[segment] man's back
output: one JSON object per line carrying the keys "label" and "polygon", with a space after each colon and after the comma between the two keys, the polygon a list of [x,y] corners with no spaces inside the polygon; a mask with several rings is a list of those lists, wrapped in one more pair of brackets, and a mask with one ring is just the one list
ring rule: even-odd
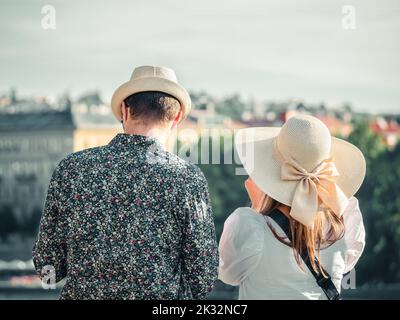
{"label": "man's back", "polygon": [[210,291],[217,276],[218,256],[213,219],[205,178],[198,168],[165,151],[155,138],[137,135],[119,134],[107,146],[85,150],[71,155],[64,159],[56,169],[50,184],[39,235],[33,254],[36,269],[40,275],[44,266],[50,265],[55,268],[57,281],[63,278],[68,279],[60,297],[66,299],[157,299],[202,298]]}

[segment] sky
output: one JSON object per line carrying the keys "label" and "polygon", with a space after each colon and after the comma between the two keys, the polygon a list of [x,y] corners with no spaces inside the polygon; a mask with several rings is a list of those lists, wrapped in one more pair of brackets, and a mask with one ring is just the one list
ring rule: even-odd
{"label": "sky", "polygon": [[[179,81],[188,89],[196,92],[203,90],[217,97],[238,93],[249,99],[278,101],[288,99],[300,99],[310,103],[322,103],[331,104],[350,103],[355,110],[374,112],[400,112],[400,1],[396,0],[289,0],[148,0],[144,1],[132,0],[109,1],[71,0],[0,0],[0,93],[8,92],[14,86],[20,95],[58,95],[68,91],[73,97],[88,91],[100,90],[105,101],[109,101],[115,88],[128,79],[136,65],[160,65],[172,67],[176,71]],[[46,29],[42,27],[43,16],[42,7],[51,4],[55,10],[56,29]],[[343,21],[349,21],[342,9],[347,4],[354,8],[354,29],[343,28]]]}

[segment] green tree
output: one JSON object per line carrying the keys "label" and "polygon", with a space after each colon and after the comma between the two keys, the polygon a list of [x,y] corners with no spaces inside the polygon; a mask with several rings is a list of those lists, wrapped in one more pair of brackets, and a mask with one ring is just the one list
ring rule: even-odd
{"label": "green tree", "polygon": [[232,213],[238,207],[246,206],[249,200],[244,186],[244,182],[247,176],[241,176],[235,175],[235,170],[238,165],[230,164],[221,165],[214,164],[204,165],[200,165],[200,166],[206,177],[209,185],[210,194],[215,216],[216,231],[218,240],[222,232],[224,222],[231,212]]}
{"label": "green tree", "polygon": [[[232,141],[232,137],[225,139],[221,136],[217,145],[213,144],[212,139],[209,138],[209,164],[200,164],[198,165],[203,172],[207,180],[214,213],[217,237],[219,239],[223,229],[224,222],[229,215],[231,213],[238,207],[247,205],[249,200],[244,186],[244,182],[247,176],[239,175],[236,174],[236,170],[240,165],[233,163],[229,164],[224,164],[225,152],[231,155],[234,162]],[[219,164],[212,164],[212,154],[219,151]],[[201,145],[201,141],[198,142],[198,150],[199,158],[200,160]],[[227,144],[227,146],[224,145],[224,140]]]}
{"label": "green tree", "polygon": [[357,278],[360,283],[395,282],[400,282],[400,252],[399,248],[400,244],[400,183],[400,144],[392,151],[387,149],[379,136],[371,132],[367,121],[356,123],[353,131],[348,140],[360,148],[366,158],[367,166],[366,176],[363,184],[356,195],[359,200],[366,230],[366,247],[357,267]]}
{"label": "green tree", "polygon": [[367,165],[367,171],[369,165],[372,164],[373,160],[377,158],[380,154],[386,150],[386,148],[382,141],[381,137],[375,134],[370,130],[368,121],[360,121],[355,123],[352,133],[349,135],[348,140],[351,143],[355,145],[361,150],[364,155],[366,159]]}
{"label": "green tree", "polygon": [[245,111],[246,105],[241,99],[239,95],[235,94],[231,96],[216,104],[216,108],[215,109],[218,113],[229,117],[236,120],[240,120],[242,116],[243,111]]}
{"label": "green tree", "polygon": [[360,195],[360,204],[364,217],[367,241],[365,250],[359,264],[358,272],[360,282],[400,282],[400,183],[400,144],[398,144],[394,150],[387,150],[369,164],[371,169],[366,179],[366,183]]}

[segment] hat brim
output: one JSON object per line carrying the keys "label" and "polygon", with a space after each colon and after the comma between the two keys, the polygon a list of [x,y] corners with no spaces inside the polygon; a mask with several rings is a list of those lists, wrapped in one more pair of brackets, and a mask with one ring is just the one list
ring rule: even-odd
{"label": "hat brim", "polygon": [[182,114],[181,121],[184,120],[190,111],[191,107],[191,101],[190,96],[184,87],[177,83],[163,78],[138,78],[140,79],[131,80],[126,82],[117,88],[114,93],[111,100],[111,107],[114,115],[119,122],[122,118],[122,115],[120,106],[123,100],[129,96],[136,93],[150,91],[157,91],[161,92],[166,93],[176,98],[180,102],[182,110]]}
{"label": "hat brim", "polygon": [[[266,194],[278,201],[286,205],[291,206],[295,190],[298,182],[296,181],[284,181],[280,179],[281,171],[281,165],[278,159],[275,158],[273,150],[276,136],[279,134],[281,128],[273,127],[256,127],[252,128],[239,129],[235,135],[235,147],[240,160],[245,170],[257,186]],[[335,179],[336,184],[341,188],[345,195],[349,198],[355,194],[360,187],[365,176],[366,169],[366,165],[364,157],[361,151],[355,146],[339,138],[332,137],[331,153],[340,176]]]}

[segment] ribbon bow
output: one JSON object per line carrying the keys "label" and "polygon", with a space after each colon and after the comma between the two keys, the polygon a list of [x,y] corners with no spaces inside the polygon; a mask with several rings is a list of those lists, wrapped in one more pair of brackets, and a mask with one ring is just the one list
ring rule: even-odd
{"label": "ribbon bow", "polygon": [[281,167],[281,180],[299,181],[296,187],[292,203],[290,214],[293,218],[308,227],[313,227],[314,218],[318,210],[318,198],[333,211],[339,218],[349,201],[346,196],[337,184],[333,181],[335,177],[340,175],[331,157],[320,163],[312,172],[308,172],[293,159],[284,161]]}

